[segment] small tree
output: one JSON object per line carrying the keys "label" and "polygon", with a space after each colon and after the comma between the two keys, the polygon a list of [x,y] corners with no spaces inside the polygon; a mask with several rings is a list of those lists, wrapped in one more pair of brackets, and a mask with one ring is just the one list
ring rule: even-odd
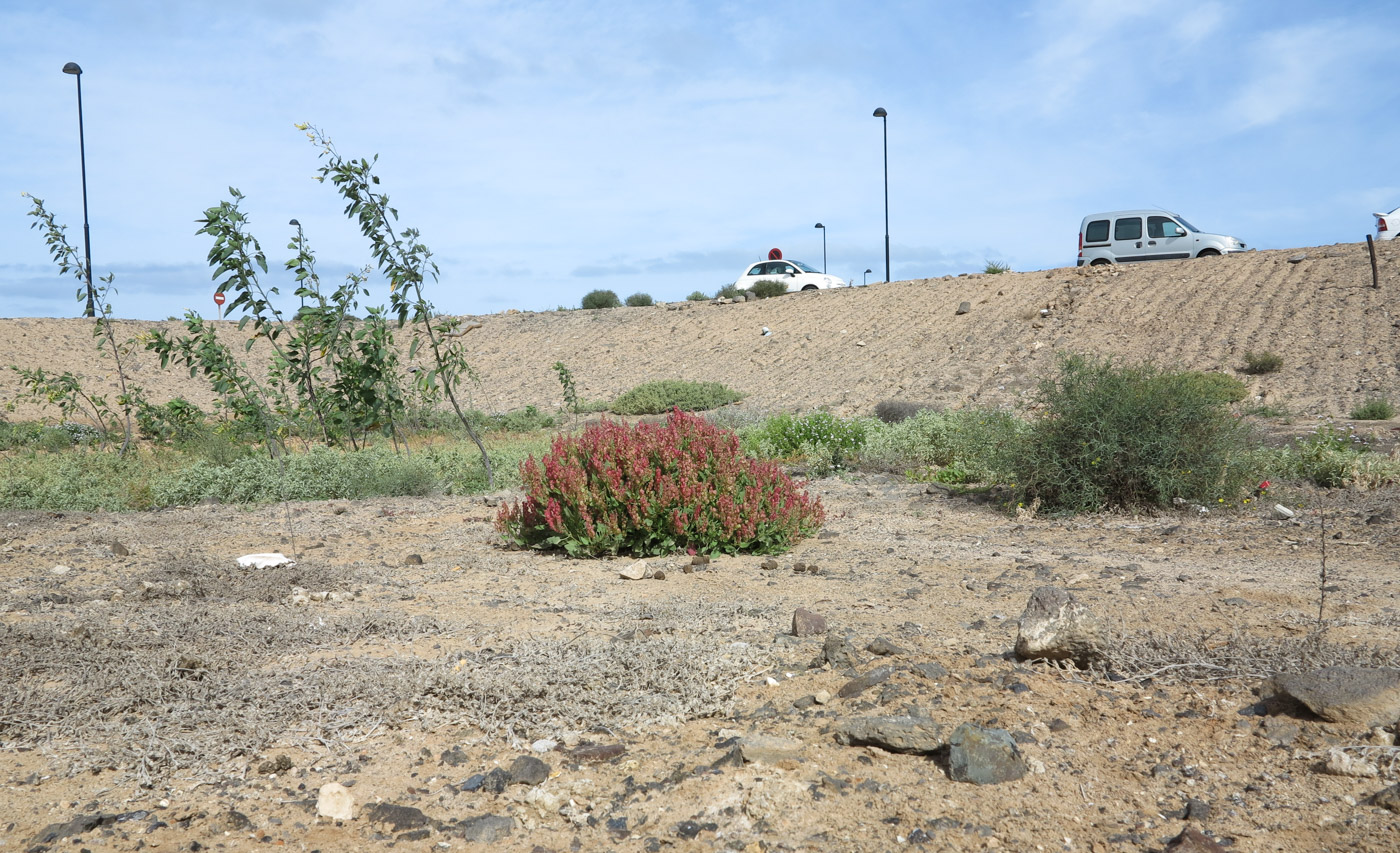
{"label": "small tree", "polygon": [[636,293],[627,297],[625,303],[629,307],[648,307],[654,305],[654,301],[650,295],[645,293]]}

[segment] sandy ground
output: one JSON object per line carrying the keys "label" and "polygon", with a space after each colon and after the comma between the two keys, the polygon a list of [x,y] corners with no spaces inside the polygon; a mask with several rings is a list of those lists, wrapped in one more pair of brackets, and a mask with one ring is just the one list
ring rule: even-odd
{"label": "sandy ground", "polygon": [[[243,509],[206,505],[135,514],[0,513],[0,666],[10,682],[0,703],[0,850],[400,849],[421,850],[1158,850],[1189,825],[1240,851],[1396,850],[1400,842],[1395,815],[1363,801],[1395,780],[1388,733],[1326,723],[1304,714],[1259,715],[1259,678],[1111,678],[1013,661],[1016,621],[1035,587],[1062,585],[1125,637],[1151,632],[1199,657],[1252,638],[1281,649],[1314,633],[1326,565],[1325,641],[1395,650],[1400,639],[1398,492],[1282,492],[1244,508],[1152,516],[1024,517],[894,477],[862,475],[810,483],[829,513],[824,531],[765,569],[761,557],[722,558],[688,573],[683,556],[648,561],[665,579],[622,580],[628,560],[576,560],[500,548],[491,526],[496,496],[337,501]],[[590,400],[660,377],[718,380],[750,394],[744,406],[865,412],[888,397],[947,405],[1016,401],[1065,349],[1163,358],[1189,368],[1234,370],[1248,349],[1282,354],[1281,372],[1247,379],[1258,395],[1299,413],[1341,415],[1365,397],[1399,390],[1394,292],[1400,281],[1400,247],[1382,246],[1382,288],[1373,291],[1363,244],[1244,256],[1087,273],[1068,270],[881,285],[746,304],[489,316],[473,335],[483,410],[559,405],[552,361],[568,363]],[[948,728],[970,722],[1011,732],[1030,772],[994,786],[952,781],[945,757],[839,744],[834,733],[852,719],[885,715],[924,716]],[[80,321],[0,320],[0,361],[100,375]],[[815,666],[824,638],[791,636],[795,608],[815,611],[857,651],[854,662]],[[652,699],[693,693],[695,673],[719,672],[703,716],[636,720]],[[1379,777],[1328,776],[1319,767],[1334,746],[1378,761]],[[197,385],[142,364],[138,379],[154,397],[202,399]],[[542,775],[495,792],[482,777],[525,756],[549,765]],[[331,781],[348,786],[354,818],[317,817],[317,791]],[[240,570],[236,556],[279,549],[299,561],[295,569]],[[638,696],[598,661],[621,659],[654,674]],[[617,706],[590,724],[579,681]],[[843,686],[885,665],[889,677],[859,693]],[[532,642],[552,651],[557,665],[526,664]],[[526,713],[560,696],[555,720]],[[1270,512],[1274,500],[1299,508],[1291,521]],[[488,706],[506,730],[466,712]]]}

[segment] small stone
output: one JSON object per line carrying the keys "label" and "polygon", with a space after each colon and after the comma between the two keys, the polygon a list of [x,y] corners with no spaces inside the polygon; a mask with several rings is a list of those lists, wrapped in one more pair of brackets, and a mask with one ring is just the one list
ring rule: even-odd
{"label": "small stone", "polygon": [[458,835],[464,840],[480,844],[492,844],[511,834],[515,824],[513,819],[507,816],[489,815],[483,815],[460,822],[452,833]]}
{"label": "small stone", "polygon": [[807,568],[805,562],[794,562],[792,569],[795,573],[804,573]]}
{"label": "small stone", "polygon": [[755,733],[741,738],[738,745],[744,763],[756,763],[775,765],[786,760],[801,760],[803,743],[799,740],[760,733]]}
{"label": "small stone", "polygon": [[582,763],[599,763],[612,760],[625,754],[626,750],[625,746],[619,743],[607,744],[583,743],[567,753],[571,758]]}
{"label": "small stone", "polygon": [[1297,255],[1291,256],[1287,260],[1291,264],[1297,264],[1307,259],[1307,253],[1302,253]]}
{"label": "small stone", "polygon": [[1019,628],[1015,646],[1016,657],[1021,660],[1071,660],[1082,668],[1102,656],[1098,620],[1067,591],[1058,587],[1043,586],[1033,592],[1019,621]]}
{"label": "small stone", "polygon": [[777,561],[771,558],[769,558],[760,563],[760,568],[766,570],[775,570],[779,567]]}
{"label": "small stone", "polygon": [[1379,770],[1376,764],[1337,748],[1328,750],[1326,762],[1323,767],[1325,774],[1361,778],[1376,778],[1379,774]]}
{"label": "small stone", "polygon": [[882,666],[849,681],[838,690],[837,695],[842,698],[850,698],[858,695],[871,687],[882,683],[890,678],[894,671],[892,667]]}
{"label": "small stone", "polygon": [[317,814],[335,820],[347,821],[353,819],[354,805],[354,799],[348,788],[338,782],[330,782],[321,786],[318,792],[317,807]]}
{"label": "small stone", "polygon": [[894,644],[887,639],[882,637],[878,637],[866,646],[866,651],[879,656],[904,655],[908,651]]}
{"label": "small stone", "polygon": [[947,743],[943,725],[927,717],[907,716],[884,716],[855,718],[841,722],[834,733],[837,743],[850,746],[876,746],[891,752],[923,754],[934,752]]}
{"label": "small stone", "polygon": [[666,579],[666,575],[663,570],[657,569],[652,573],[652,579],[656,580],[661,581]]}
{"label": "small stone", "polygon": [[820,615],[804,608],[798,608],[793,612],[792,625],[792,632],[794,636],[800,637],[813,636],[826,633],[828,628],[826,619]]}
{"label": "small stone", "polygon": [[831,701],[832,695],[829,691],[821,690],[812,695],[814,702],[819,705],[826,705]]}
{"label": "small stone", "polygon": [[647,577],[648,569],[646,562],[643,560],[637,560],[619,571],[620,577],[632,580],[640,580]]}
{"label": "small stone", "polygon": [[949,741],[950,749],[948,761],[950,778],[955,781],[968,782],[980,785],[995,784],[1021,778],[1027,771],[1027,767],[1012,737],[1004,730],[987,728],[964,722],[957,727]]}
{"label": "small stone", "polygon": [[50,569],[52,574],[61,576],[69,574],[74,570],[66,565],[56,565]]}
{"label": "small stone", "polygon": [[414,553],[406,556],[405,561],[405,565],[412,566],[420,566],[424,564],[422,556],[418,554]]}
{"label": "small stone", "polygon": [[971,303],[968,301],[963,301],[959,303],[954,315],[964,315],[970,312],[971,308]]}
{"label": "small stone", "polygon": [[405,832],[427,826],[431,820],[420,810],[413,807],[381,802],[369,806],[364,813],[363,818],[371,823],[383,824],[394,832]]}
{"label": "small stone", "polygon": [[1390,725],[1400,718],[1400,670],[1349,666],[1332,666],[1305,673],[1275,675],[1271,683],[1275,693],[1291,697],[1301,702],[1322,719],[1335,723],[1352,724],[1369,728]]}
{"label": "small stone", "polygon": [[692,555],[691,561],[691,565],[696,566],[702,566],[710,564],[710,559],[708,556],[701,554]]}
{"label": "small stone", "polygon": [[130,550],[120,542],[114,541],[109,545],[114,556],[124,557],[130,555]]}

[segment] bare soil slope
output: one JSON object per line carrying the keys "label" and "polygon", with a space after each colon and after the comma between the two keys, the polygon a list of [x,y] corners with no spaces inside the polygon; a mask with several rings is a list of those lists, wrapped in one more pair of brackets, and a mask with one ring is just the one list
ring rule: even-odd
{"label": "bare soil slope", "polygon": [[[1366,396],[1400,390],[1400,311],[1394,297],[1400,283],[1400,245],[1378,245],[1380,288],[1373,288],[1366,246],[1355,244],[1174,262],[899,282],[736,304],[672,303],[646,308],[499,314],[470,318],[481,325],[465,339],[481,382],[474,392],[474,406],[493,413],[534,406],[553,411],[562,401],[552,364],[560,360],[572,370],[584,399],[609,399],[642,382],[661,379],[717,380],[749,395],[745,405],[766,409],[830,408],[841,413],[868,413],[877,401],[893,398],[942,406],[1014,403],[1048,372],[1058,351],[1106,354],[1201,370],[1237,371],[1248,351],[1272,351],[1285,361],[1279,373],[1247,378],[1259,399],[1301,413],[1343,416]],[[76,373],[96,388],[116,389],[110,361],[96,357],[89,323],[78,320],[0,319],[0,363]],[[161,371],[147,352],[131,353],[131,374],[154,401],[181,396],[208,407],[209,390],[177,372]],[[0,401],[18,396],[17,376],[0,374]],[[134,337],[154,324],[122,321],[118,338]],[[16,417],[36,414],[24,404]],[[256,346],[250,359],[266,358]]]}

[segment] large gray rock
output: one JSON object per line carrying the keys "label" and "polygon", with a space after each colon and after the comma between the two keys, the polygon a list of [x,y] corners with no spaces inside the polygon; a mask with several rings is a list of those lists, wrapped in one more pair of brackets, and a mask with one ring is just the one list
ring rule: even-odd
{"label": "large gray rock", "polygon": [[912,716],[881,716],[856,718],[844,721],[838,726],[834,734],[836,742],[851,746],[876,746],[892,752],[905,753],[930,753],[947,744],[944,725],[926,717]]}
{"label": "large gray rock", "polygon": [[801,760],[803,743],[796,739],[760,733],[754,733],[739,739],[738,746],[743,762],[775,765],[784,760]]}
{"label": "large gray rock", "polygon": [[984,728],[970,723],[958,725],[949,741],[949,775],[954,781],[967,782],[982,785],[1012,781],[1025,775],[1027,767],[1012,736],[1004,730]]}
{"label": "large gray rock", "polygon": [[483,844],[492,844],[510,835],[514,827],[514,821],[511,817],[487,814],[465,820],[455,826],[453,834],[457,835],[467,841]]}
{"label": "large gray rock", "polygon": [[1306,673],[1278,674],[1271,680],[1275,695],[1284,695],[1299,701],[1324,720],[1368,728],[1390,725],[1400,719],[1400,670],[1349,666],[1332,666]]}
{"label": "large gray rock", "polygon": [[1103,656],[1098,619],[1067,591],[1057,587],[1045,586],[1037,589],[1033,592],[1019,621],[1019,629],[1015,647],[1016,657],[1021,660],[1069,660],[1082,667]]}

